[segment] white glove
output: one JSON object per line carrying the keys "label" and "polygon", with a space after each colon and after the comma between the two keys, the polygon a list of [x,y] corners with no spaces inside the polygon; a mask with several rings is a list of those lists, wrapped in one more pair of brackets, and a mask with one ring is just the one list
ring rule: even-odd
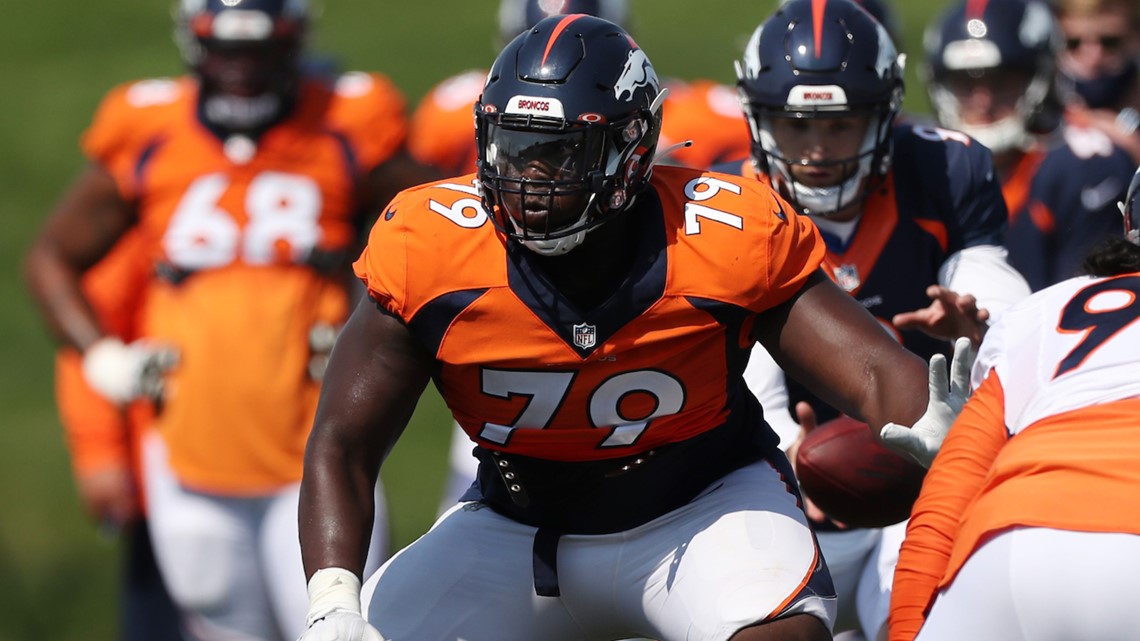
{"label": "white glove", "polygon": [[922,417],[910,428],[894,423],[888,423],[880,430],[880,436],[887,445],[910,456],[924,467],[929,468],[948,432],[969,396],[969,375],[977,354],[968,338],[963,337],[956,340],[949,376],[947,372],[945,355],[937,354],[931,357],[929,365],[929,397],[928,408]]}
{"label": "white glove", "polygon": [[177,363],[177,353],[173,350],[140,340],[127,345],[117,338],[106,337],[94,343],[83,353],[82,372],[87,383],[102,396],[119,405],[124,405],[137,398],[144,396],[157,399],[162,394],[163,373]]}
{"label": "white glove", "polygon": [[383,641],[378,631],[365,620],[361,613],[360,592],[361,582],[350,570],[335,567],[318,570],[308,582],[310,606],[306,619],[307,629],[297,641]]}

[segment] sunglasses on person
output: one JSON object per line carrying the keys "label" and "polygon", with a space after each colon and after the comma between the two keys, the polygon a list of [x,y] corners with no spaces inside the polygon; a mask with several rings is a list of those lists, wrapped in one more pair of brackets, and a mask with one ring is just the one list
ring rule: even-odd
{"label": "sunglasses on person", "polygon": [[1120,49],[1124,41],[1125,36],[1121,35],[1105,34],[1106,35],[1079,37],[1067,37],[1065,40],[1066,48],[1071,51],[1077,50],[1084,44],[1098,44],[1105,52],[1114,52]]}

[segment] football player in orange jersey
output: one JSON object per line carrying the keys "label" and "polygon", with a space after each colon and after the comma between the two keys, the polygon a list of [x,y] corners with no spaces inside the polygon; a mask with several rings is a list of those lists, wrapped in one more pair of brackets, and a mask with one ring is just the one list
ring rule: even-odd
{"label": "football player in orange jersey", "polygon": [[[862,307],[820,272],[824,247],[816,229],[770,188],[755,179],[654,164],[664,94],[652,64],[625,30],[599,18],[576,15],[549,17],[508,44],[491,69],[476,111],[480,171],[403,192],[376,224],[355,269],[368,290],[333,351],[307,451],[301,501],[301,538],[311,597],[305,641],[363,639],[598,640],[631,637],[689,640],[828,639],[834,599],[828,574],[804,515],[790,467],[741,375],[752,345],[759,341],[813,389],[874,427],[922,414],[928,398],[924,362],[897,344]],[[430,378],[477,448],[479,478],[470,495],[360,586],[372,509],[369,493],[384,459],[396,442]]]}
{"label": "football player in orange jersey", "polygon": [[[413,112],[409,123],[408,146],[411,155],[419,161],[439,169],[445,175],[458,175],[475,171],[476,153],[473,108],[478,99],[487,75],[487,69],[471,69],[449,77],[439,83],[424,96]],[[517,35],[551,15],[580,13],[600,17],[620,25],[629,21],[629,0],[501,0],[498,10],[498,48],[502,47]],[[477,465],[467,438],[459,425],[454,424],[449,455],[449,471],[440,505],[440,513],[453,506],[473,482]]]}
{"label": "football player in orange jersey", "polygon": [[899,558],[890,617],[890,641],[961,639],[1045,641],[1068,639],[1102,641],[1136,638],[1135,596],[1140,588],[1140,477],[1136,463],[1140,456],[1140,322],[1140,171],[1133,176],[1124,205],[1126,238],[1112,238],[1089,253],[1083,265],[1086,273],[1040,291],[1010,309],[989,329],[980,347],[970,380],[973,392],[937,452],[912,516]]}
{"label": "football player in orange jersey", "polygon": [[[125,641],[179,641],[183,638],[176,609],[162,581],[152,549],[142,493],[140,443],[149,415],[147,406],[140,402],[123,409],[94,391],[83,379],[81,355],[73,348],[61,346],[56,355],[55,390],[60,420],[63,425],[79,496],[90,517],[100,524],[103,532],[120,535],[124,544],[120,594],[120,640]],[[87,297],[108,332],[125,340],[132,340],[147,272],[141,235],[134,231],[121,241],[109,255],[85,275],[83,285]],[[158,378],[147,381],[147,388],[157,390]],[[156,366],[164,358],[157,353]]]}
{"label": "football player in orange jersey", "polygon": [[[84,378],[106,398],[124,405],[143,393],[160,349],[177,351],[177,363],[166,372],[154,419],[143,445],[149,522],[160,569],[192,635],[199,639],[295,639],[304,628],[305,591],[296,531],[296,506],[305,443],[315,410],[325,357],[349,309],[349,261],[370,216],[399,190],[435,175],[405,156],[405,100],[388,79],[376,74],[352,73],[333,78],[311,76],[301,71],[310,14],[305,0],[185,0],[178,6],[176,35],[191,74],[180,78],[134,82],[115,89],[106,97],[82,142],[90,163],[64,195],[31,247],[26,262],[26,276],[50,327],[64,343],[81,351]],[[141,234],[148,269],[136,341],[126,344],[109,334],[80,288],[81,276],[130,232]],[[384,553],[382,519],[377,523],[374,566]]]}

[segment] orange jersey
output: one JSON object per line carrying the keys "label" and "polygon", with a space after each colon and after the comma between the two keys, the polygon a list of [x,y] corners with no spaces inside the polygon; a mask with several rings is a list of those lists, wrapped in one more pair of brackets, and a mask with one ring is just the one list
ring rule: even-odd
{"label": "orange jersey", "polygon": [[[126,413],[90,388],[81,373],[82,358],[74,349],[61,348],[56,355],[55,389],[58,411],[70,452],[74,472],[77,478],[109,467],[130,467],[139,479],[138,444],[145,421],[145,407],[134,405]],[[105,331],[129,342],[135,337],[137,316],[149,271],[140,234],[132,231],[120,241],[111,252],[84,276],[83,289]]]}
{"label": "orange jersey", "polygon": [[143,81],[115,89],[104,101],[83,140],[84,151],[113,175],[124,198],[137,206],[140,229],[149,259],[165,277],[150,280],[139,335],[177,348],[180,364],[168,375],[167,395],[155,422],[166,438],[173,470],[187,486],[234,495],[260,493],[300,479],[304,446],[316,404],[318,385],[308,375],[310,329],[317,324],[339,325],[347,314],[347,289],[343,273],[316,269],[321,257],[346,253],[356,241],[358,222],[357,187],[368,173],[402,147],[406,134],[403,98],[390,82],[378,75],[345,74],[333,85],[306,80],[291,115],[265,133],[256,144],[240,136],[223,140],[211,133],[196,116],[197,88],[193,79]]}
{"label": "orange jersey", "polygon": [[1003,313],[983,341],[973,373],[974,381],[982,380],[949,433],[927,477],[909,523],[894,582],[890,619],[891,641],[913,640],[938,590],[950,584],[971,554],[995,533],[1018,526],[1094,532],[1140,533],[1140,466],[1140,437],[1136,418],[1140,413],[1140,322],[1140,273],[1111,278],[1074,278],[1041,291]]}
{"label": "orange jersey", "polygon": [[536,268],[530,251],[498,233],[480,204],[470,176],[404,192],[375,227],[355,270],[379,304],[403,320],[439,362],[437,386],[458,422],[477,444],[491,450],[555,461],[593,461],[629,456],[702,434],[748,413],[740,408],[748,394],[741,375],[751,344],[747,336],[755,315],[792,297],[822,262],[824,247],[813,225],[758,181],[684,168],[656,167],[649,190],[638,197],[638,206],[622,215],[645,217],[632,273],[609,300],[590,312],[578,310],[555,290]]}
{"label": "orange jersey", "polygon": [[750,153],[750,138],[746,121],[736,91],[732,88],[707,80],[698,80],[687,83],[672,81],[668,84],[670,93],[664,105],[661,134],[658,148],[663,151],[676,144],[688,140],[694,141],[691,147],[674,149],[663,161],[697,168],[706,169],[720,163],[747,158]]}
{"label": "orange jersey", "polygon": [[486,79],[487,70],[472,70],[451,77],[436,85],[420,102],[411,117],[408,142],[408,148],[411,155],[422,163],[438,167],[445,175],[456,175],[474,172],[477,153],[475,141],[475,124],[473,108],[481,93]]}

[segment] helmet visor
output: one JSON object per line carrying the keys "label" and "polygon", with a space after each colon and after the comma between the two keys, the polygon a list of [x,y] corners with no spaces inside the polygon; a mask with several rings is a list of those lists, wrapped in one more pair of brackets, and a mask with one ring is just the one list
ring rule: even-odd
{"label": "helmet visor", "polygon": [[484,176],[513,228],[529,239],[554,238],[577,231],[592,200],[591,175],[600,165],[602,153],[601,136],[592,136],[587,128],[570,129],[556,132],[514,129],[491,123],[488,128],[484,162]]}

